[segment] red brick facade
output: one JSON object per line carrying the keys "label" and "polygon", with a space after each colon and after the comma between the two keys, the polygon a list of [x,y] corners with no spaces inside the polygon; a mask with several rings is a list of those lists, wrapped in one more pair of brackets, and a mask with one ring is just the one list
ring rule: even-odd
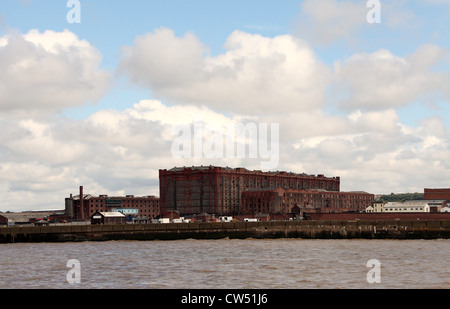
{"label": "red brick facade", "polygon": [[448,202],[450,202],[450,190],[449,188],[445,188],[435,189],[425,188],[424,191],[424,199],[427,200],[445,200]]}
{"label": "red brick facade", "polygon": [[357,211],[363,211],[366,207],[371,206],[374,200],[374,195],[364,192],[340,192],[320,190],[287,190],[280,188],[276,189],[269,189],[263,190],[253,189],[243,192],[242,197],[242,214],[248,214],[269,213],[273,214],[300,213],[337,213]]}
{"label": "red brick facade", "polygon": [[176,210],[182,215],[206,213],[220,215],[236,215],[242,213],[242,193],[248,189],[281,188],[295,190],[320,189],[338,192],[340,188],[340,177],[334,177],[330,178],[323,175],[312,175],[283,172],[270,172],[252,171],[242,168],[229,168],[209,166],[174,168],[170,170],[160,170],[160,189],[161,211]]}
{"label": "red brick facade", "polygon": [[[137,217],[146,217],[150,220],[160,215],[159,198],[154,196],[149,196],[137,197],[130,195],[123,197],[110,197],[107,195],[94,196],[87,194],[82,194],[84,198],[81,201],[80,195],[73,197],[71,201],[73,212],[72,218],[80,220],[88,220],[95,212],[110,212],[116,209],[136,209],[138,212]],[[79,192],[82,192],[81,187]]]}

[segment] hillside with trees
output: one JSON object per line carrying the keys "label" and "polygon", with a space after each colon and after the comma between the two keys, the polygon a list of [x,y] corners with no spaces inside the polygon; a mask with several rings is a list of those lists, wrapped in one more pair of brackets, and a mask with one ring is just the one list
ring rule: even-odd
{"label": "hillside with trees", "polygon": [[424,199],[424,195],[423,193],[419,193],[415,192],[417,193],[402,193],[398,194],[392,193],[388,195],[383,195],[377,200],[379,200],[387,202],[399,202],[407,200],[422,200]]}

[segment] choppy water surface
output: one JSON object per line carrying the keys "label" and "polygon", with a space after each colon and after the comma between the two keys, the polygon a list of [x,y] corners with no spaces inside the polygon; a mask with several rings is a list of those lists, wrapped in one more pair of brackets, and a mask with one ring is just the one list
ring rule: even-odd
{"label": "choppy water surface", "polygon": [[[312,240],[290,239],[268,240],[224,240],[135,241],[88,242],[78,243],[6,244],[0,246],[0,288],[88,288],[179,289],[183,288],[260,289],[357,288],[450,288],[450,240]],[[73,258],[80,262],[81,283],[70,284],[67,280],[67,273],[72,270],[66,263]],[[368,284],[367,275],[371,269],[366,262],[376,258],[381,264],[380,275],[381,283]]]}

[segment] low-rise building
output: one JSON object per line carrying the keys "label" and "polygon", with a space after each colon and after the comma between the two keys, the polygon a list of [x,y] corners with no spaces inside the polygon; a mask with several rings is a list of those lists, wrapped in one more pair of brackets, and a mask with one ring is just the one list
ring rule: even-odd
{"label": "low-rise building", "polygon": [[386,212],[430,212],[430,208],[429,204],[425,201],[407,201],[403,202],[390,202],[386,203],[383,207],[383,211]]}
{"label": "low-rise building", "polygon": [[66,198],[66,213],[71,214],[73,219],[82,220],[88,220],[97,212],[113,212],[119,210],[126,215],[131,215],[135,217],[146,217],[150,220],[159,216],[160,214],[159,198],[152,195],[146,196],[136,196],[132,195],[120,196],[113,196],[103,195],[95,196],[83,193],[83,188],[81,185],[80,190],[80,194]]}
{"label": "low-rise building", "polygon": [[394,202],[375,202],[370,206],[365,209],[367,213],[404,213],[408,212],[412,213],[421,212],[441,212],[441,209],[447,205],[444,200],[406,200],[408,201]]}
{"label": "low-rise building", "polygon": [[125,215],[119,212],[97,212],[91,216],[91,224],[124,224],[126,223],[126,219]]}
{"label": "low-rise building", "polygon": [[56,211],[32,211],[16,212],[12,212],[0,213],[0,225],[10,226],[17,225],[21,225],[38,224],[44,222],[58,222],[54,218],[63,217],[64,210],[58,210],[60,211],[54,210]]}

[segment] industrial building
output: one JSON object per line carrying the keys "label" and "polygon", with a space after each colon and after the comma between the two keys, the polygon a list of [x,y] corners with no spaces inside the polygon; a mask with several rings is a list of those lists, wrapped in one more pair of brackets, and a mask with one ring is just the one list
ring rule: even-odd
{"label": "industrial building", "polygon": [[122,224],[126,223],[126,217],[123,213],[119,212],[97,212],[91,216],[91,224]]}
{"label": "industrial building", "polygon": [[193,166],[191,167],[177,167],[159,170],[160,190],[160,197],[150,196],[137,197],[130,195],[120,197],[104,195],[96,196],[84,193],[81,185],[79,194],[66,199],[66,213],[71,219],[85,221],[91,219],[95,213],[98,217],[103,213],[121,212],[127,218],[132,217],[138,222],[149,222],[168,213],[176,213],[180,216],[234,216],[238,218],[246,215],[280,218],[302,217],[306,214],[312,214],[374,212],[439,212],[448,210],[450,199],[450,189],[424,189],[425,201],[408,201],[401,203],[374,203],[374,195],[363,191],[340,192],[340,177],[326,177],[322,174],[312,175],[281,171],[271,172],[253,171],[243,168],[236,168],[212,166]]}
{"label": "industrial building", "polygon": [[450,188],[425,188],[424,191],[424,200],[444,200],[448,203],[450,203]]}
{"label": "industrial building", "polygon": [[305,190],[318,189],[335,192],[340,192],[340,177],[326,177],[322,174],[316,175],[299,174],[282,171],[273,172],[251,171],[244,168],[236,168],[209,166],[194,166],[192,167],[176,167],[169,170],[159,170],[160,188],[160,203],[161,211],[176,210],[182,215],[188,215],[206,213],[221,215],[235,215],[242,214],[242,196],[243,192],[254,189],[267,189],[282,188],[286,190]]}
{"label": "industrial building", "polygon": [[9,213],[11,212],[3,213],[0,212],[0,226],[4,225],[9,226],[20,225],[37,224],[41,222],[58,222],[64,221],[70,218],[64,214],[64,210],[49,210],[47,211],[27,211],[15,213]]}
{"label": "industrial building", "polygon": [[447,205],[446,200],[405,200],[407,201],[393,202],[374,202],[373,205],[366,208],[366,213],[412,213],[423,212],[428,213],[445,212]]}
{"label": "industrial building", "polygon": [[392,202],[376,201],[370,206],[366,208],[366,213],[427,213],[448,212],[450,201],[450,189],[442,188],[437,188],[433,189],[429,188],[424,188],[424,192],[423,199],[419,200],[407,200]]}
{"label": "industrial building", "polygon": [[160,215],[159,198],[152,195],[139,197],[133,195],[119,196],[117,197],[105,195],[95,196],[88,194],[84,194],[83,190],[83,186],[80,186],[80,194],[74,196],[71,194],[69,198],[66,198],[66,213],[72,218],[76,220],[88,220],[97,212],[102,212],[106,213],[113,212],[121,212],[125,215],[132,216],[138,219],[141,218],[145,218],[150,220]]}
{"label": "industrial building", "polygon": [[374,200],[374,195],[366,192],[344,192],[328,191],[321,189],[299,190],[286,190],[281,187],[276,189],[251,189],[243,192],[242,197],[242,210],[243,214],[256,214],[260,213],[281,214],[285,214],[290,213],[300,215],[306,213],[337,213],[362,211],[372,204]]}

